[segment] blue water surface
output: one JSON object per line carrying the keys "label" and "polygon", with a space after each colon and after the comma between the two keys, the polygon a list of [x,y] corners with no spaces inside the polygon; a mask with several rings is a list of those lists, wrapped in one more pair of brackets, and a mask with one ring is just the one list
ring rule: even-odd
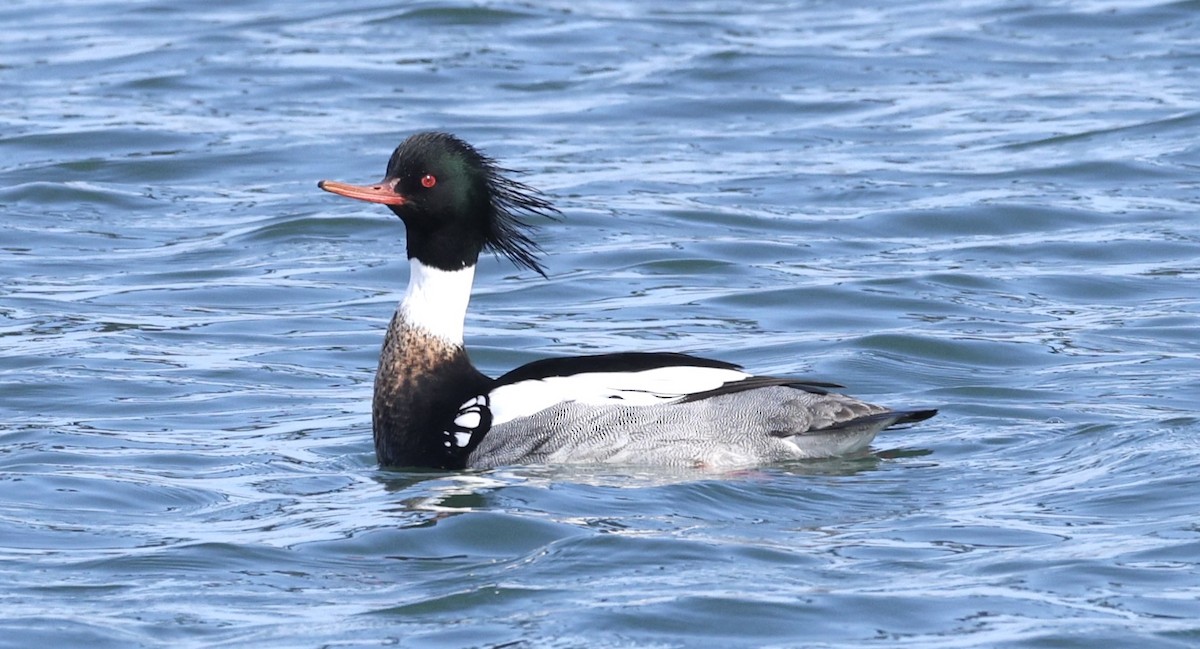
{"label": "blue water surface", "polygon": [[[26,647],[1200,647],[1200,43],[1200,1],[756,2],[148,2],[15,0],[0,8],[0,482],[0,646]],[[427,128],[457,132],[554,197],[565,217],[540,228],[549,280],[488,257],[480,265],[466,336],[474,361],[491,375],[546,355],[664,349],[716,356],[758,371],[836,381],[855,394],[890,406],[939,406],[939,418],[879,437],[869,457],[774,466],[728,474],[550,467],[459,473],[379,471],[370,439],[369,396],[382,330],[408,279],[402,226],[384,210],[319,193],[316,180],[375,181],[401,138]]]}

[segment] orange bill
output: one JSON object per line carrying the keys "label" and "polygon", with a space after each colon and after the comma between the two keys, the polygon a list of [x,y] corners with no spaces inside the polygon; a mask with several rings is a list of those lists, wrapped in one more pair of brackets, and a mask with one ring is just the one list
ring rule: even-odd
{"label": "orange bill", "polygon": [[339,195],[363,201],[388,205],[404,205],[407,201],[406,197],[396,192],[395,185],[395,180],[387,180],[371,185],[355,185],[336,181],[322,180],[317,183],[320,189]]}

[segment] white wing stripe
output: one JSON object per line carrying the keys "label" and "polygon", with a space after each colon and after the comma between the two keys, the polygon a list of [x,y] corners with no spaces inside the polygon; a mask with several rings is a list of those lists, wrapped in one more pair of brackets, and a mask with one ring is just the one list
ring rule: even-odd
{"label": "white wing stripe", "polygon": [[592,404],[651,405],[718,388],[728,382],[744,380],[752,375],[738,370],[690,366],[670,366],[635,372],[594,372],[524,381],[498,387],[489,394],[492,414],[492,424],[497,425],[530,415],[561,402],[570,401]]}

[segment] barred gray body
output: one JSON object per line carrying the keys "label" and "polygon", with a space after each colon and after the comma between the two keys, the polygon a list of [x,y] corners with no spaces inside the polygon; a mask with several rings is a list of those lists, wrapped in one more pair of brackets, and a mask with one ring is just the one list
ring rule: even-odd
{"label": "barred gray body", "polygon": [[599,406],[570,402],[561,403],[531,415],[493,427],[468,459],[468,467],[485,468],[518,463],[604,463],[710,468],[735,468],[785,460],[822,458],[853,454],[867,447],[879,431],[904,420],[909,412],[895,411],[839,394],[817,394],[786,387],[769,387],[689,402],[639,406],[607,405]]}

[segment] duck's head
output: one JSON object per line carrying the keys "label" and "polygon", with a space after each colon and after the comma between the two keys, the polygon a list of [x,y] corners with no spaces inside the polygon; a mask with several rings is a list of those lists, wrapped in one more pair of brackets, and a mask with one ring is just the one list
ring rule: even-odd
{"label": "duck's head", "polygon": [[326,180],[320,181],[317,187],[342,196],[387,205],[405,224],[407,232],[407,254],[425,265],[449,271],[475,265],[481,250],[490,250],[511,260],[515,264],[546,275],[537,258],[540,248],[528,235],[534,226],[522,220],[523,214],[554,218],[558,212],[539,191],[505,176],[511,173],[461,139],[447,133],[426,132],[412,135],[397,147],[389,160],[384,178],[371,185],[358,185]]}

